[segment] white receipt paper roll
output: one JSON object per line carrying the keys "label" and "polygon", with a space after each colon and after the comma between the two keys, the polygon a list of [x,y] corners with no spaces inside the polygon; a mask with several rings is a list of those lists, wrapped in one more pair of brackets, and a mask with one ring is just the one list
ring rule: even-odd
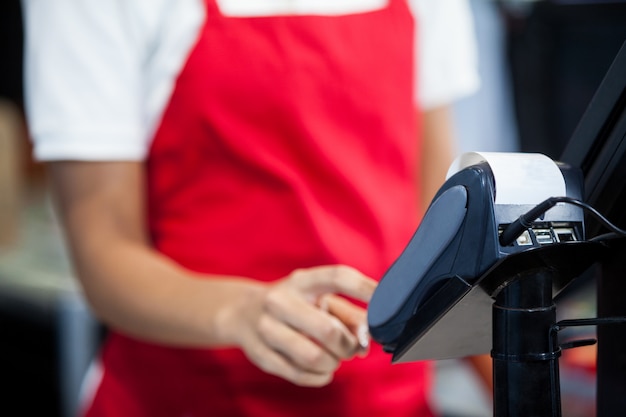
{"label": "white receipt paper roll", "polygon": [[550,197],[566,196],[566,190],[565,181],[560,170],[554,161],[545,155],[536,153],[511,153],[489,152],[469,152],[461,155],[453,162],[447,174],[447,178],[467,167],[486,161],[494,174],[496,193],[495,203],[516,205],[523,204],[537,204]]}

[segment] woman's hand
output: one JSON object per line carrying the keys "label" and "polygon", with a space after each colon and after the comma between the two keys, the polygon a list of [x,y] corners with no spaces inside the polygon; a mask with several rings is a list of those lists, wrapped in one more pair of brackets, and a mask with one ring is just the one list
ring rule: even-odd
{"label": "woman's hand", "polygon": [[214,275],[206,276],[187,270],[154,250],[150,245],[144,215],[145,169],[139,162],[101,162],[97,163],[64,161],[49,165],[58,208],[71,247],[75,267],[88,300],[99,318],[110,327],[140,339],[167,345],[204,348],[238,346],[259,368],[300,385],[320,386],[328,383],[341,360],[353,357],[359,350],[358,328],[365,326],[365,310],[334,294],[342,294],[365,303],[369,300],[377,283],[351,268],[343,266],[327,266],[298,270],[278,282],[266,284],[244,277]]}
{"label": "woman's hand", "polygon": [[376,287],[376,282],[352,268],[345,266],[324,266],[297,270],[285,278],[273,284],[258,286],[251,297],[234,306],[225,313],[220,327],[228,332],[233,332],[231,336],[251,361],[264,371],[303,386],[323,386],[330,382],[341,361],[352,357],[367,348],[366,317],[365,309],[357,306],[333,294],[342,294],[367,303]]}

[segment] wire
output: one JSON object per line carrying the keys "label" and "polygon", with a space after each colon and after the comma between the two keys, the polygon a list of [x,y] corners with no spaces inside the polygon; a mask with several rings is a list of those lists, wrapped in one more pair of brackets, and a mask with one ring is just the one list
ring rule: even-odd
{"label": "wire", "polygon": [[626,237],[626,231],[619,228],[613,224],[594,208],[588,204],[576,199],[568,197],[552,197],[545,200],[527,212],[523,214],[503,231],[499,238],[501,246],[508,246],[520,236],[524,231],[532,226],[532,222],[558,203],[566,203],[578,206],[588,211],[603,225],[613,233],[597,236],[594,240],[622,237]]}

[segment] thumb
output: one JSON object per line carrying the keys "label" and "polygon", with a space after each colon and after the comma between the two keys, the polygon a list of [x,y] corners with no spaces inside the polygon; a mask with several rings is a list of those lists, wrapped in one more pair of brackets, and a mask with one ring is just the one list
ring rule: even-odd
{"label": "thumb", "polygon": [[360,351],[365,352],[368,348],[370,343],[370,339],[367,322],[367,317],[366,310],[353,304],[344,298],[336,295],[328,294],[321,297],[319,301],[320,308],[339,319],[356,337],[359,343]]}

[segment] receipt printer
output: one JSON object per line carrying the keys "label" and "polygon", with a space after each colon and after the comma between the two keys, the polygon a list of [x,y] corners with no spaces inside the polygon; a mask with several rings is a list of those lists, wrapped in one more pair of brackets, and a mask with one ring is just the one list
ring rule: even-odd
{"label": "receipt printer", "polygon": [[[384,275],[374,293],[368,308],[368,324],[372,338],[382,344],[386,351],[393,352],[404,333],[411,330],[407,327],[423,314],[431,318],[433,313],[422,311],[429,299],[453,279],[471,288],[483,274],[507,256],[547,245],[556,245],[584,239],[582,208],[571,205],[558,204],[528,224],[508,242],[501,242],[501,235],[511,223],[546,199],[552,197],[569,197],[580,200],[582,196],[582,176],[579,170],[555,162],[542,154],[504,153],[467,153],[458,158],[449,169],[448,178],[431,203],[418,228],[402,253]],[[449,307],[439,306],[444,311]]]}

